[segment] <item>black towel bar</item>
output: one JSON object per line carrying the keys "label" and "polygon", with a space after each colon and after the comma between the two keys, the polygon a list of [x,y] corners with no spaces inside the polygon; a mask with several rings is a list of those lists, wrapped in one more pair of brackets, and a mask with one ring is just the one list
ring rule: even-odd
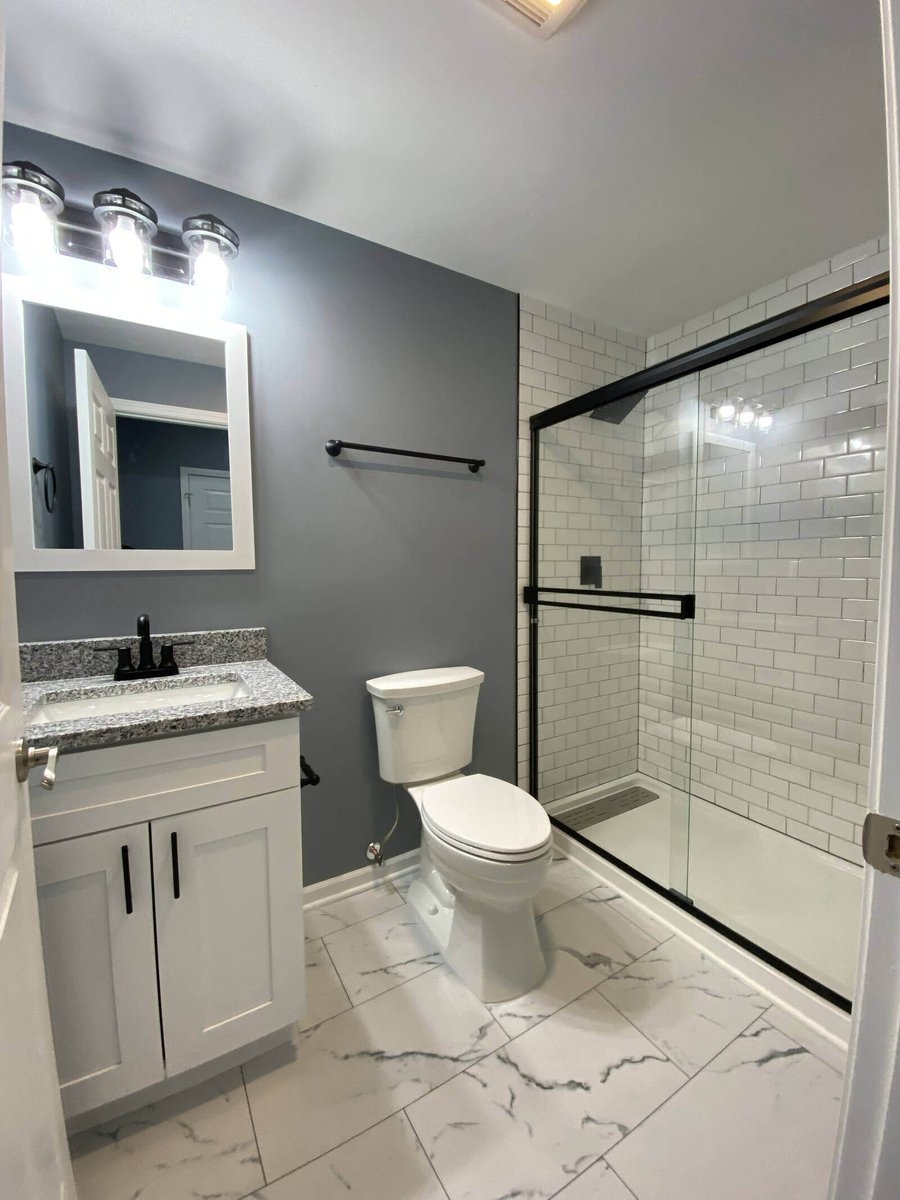
{"label": "black towel bar", "polygon": [[348,442],[338,439],[331,439],[325,443],[326,452],[333,457],[339,456],[344,449],[361,450],[408,457],[447,462],[463,463],[467,465],[470,472],[477,473],[485,463],[485,459],[479,459],[414,451],[375,445]]}

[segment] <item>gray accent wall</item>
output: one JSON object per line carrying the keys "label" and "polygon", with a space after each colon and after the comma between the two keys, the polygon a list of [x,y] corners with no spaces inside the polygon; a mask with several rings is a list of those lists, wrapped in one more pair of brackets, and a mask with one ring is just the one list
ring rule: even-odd
{"label": "gray accent wall", "polygon": [[28,360],[26,367],[29,444],[32,457],[54,466],[56,478],[56,498],[52,513],[47,511],[44,498],[44,473],[30,475],[34,525],[34,545],[40,548],[70,547],[81,542],[81,521],[77,523],[78,542],[73,541],[73,493],[70,463],[70,438],[74,436],[70,423],[75,413],[68,410],[64,360],[64,343],[53,309],[27,303],[24,307],[24,338]]}
{"label": "gray accent wall", "polygon": [[[20,630],[23,640],[130,634],[137,613],[148,610],[158,631],[260,625],[269,627],[270,659],[315,695],[315,709],[300,719],[303,750],[323,782],[303,791],[304,874],[308,883],[366,865],[365,845],[385,833],[393,819],[393,788],[380,781],[366,678],[405,669],[465,663],[485,670],[472,769],[515,780],[515,605],[517,296],[510,292],[273,208],[152,167],[15,126],[6,126],[5,157],[36,161],[64,182],[70,201],[86,204],[100,186],[128,186],[152,203],[169,229],[196,212],[214,211],[240,232],[242,248],[224,318],[249,327],[257,570],[233,573],[23,575],[17,580]],[[484,457],[483,472],[358,454],[331,460],[323,446],[328,437]],[[418,845],[419,824],[413,801],[400,790],[401,824],[386,851],[394,855]]]}

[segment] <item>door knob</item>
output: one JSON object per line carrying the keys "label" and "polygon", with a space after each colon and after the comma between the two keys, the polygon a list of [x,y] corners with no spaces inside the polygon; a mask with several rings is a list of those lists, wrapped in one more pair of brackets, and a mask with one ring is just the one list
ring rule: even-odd
{"label": "door knob", "polygon": [[29,747],[23,737],[17,741],[15,757],[16,767],[16,775],[19,782],[25,782],[28,778],[30,771],[36,767],[46,765],[41,781],[41,786],[48,790],[52,790],[56,781],[56,772],[59,750],[57,746]]}

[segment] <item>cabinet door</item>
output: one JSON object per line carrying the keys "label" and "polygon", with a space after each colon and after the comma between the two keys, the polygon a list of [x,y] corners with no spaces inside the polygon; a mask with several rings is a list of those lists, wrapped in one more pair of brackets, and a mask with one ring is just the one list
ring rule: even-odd
{"label": "cabinet door", "polygon": [[37,847],[35,853],[40,922],[55,1052],[65,1115],[71,1116],[126,1095],[164,1078],[156,973],[149,829],[143,824]]}
{"label": "cabinet door", "polygon": [[303,950],[299,788],[264,795],[151,822],[155,884],[159,975],[168,1073],[175,1074],[294,1023],[303,1010]]}

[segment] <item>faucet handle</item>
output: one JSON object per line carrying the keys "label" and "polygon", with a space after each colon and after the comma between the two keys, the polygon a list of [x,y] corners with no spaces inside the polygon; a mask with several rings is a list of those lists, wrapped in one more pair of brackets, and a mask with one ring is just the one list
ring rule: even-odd
{"label": "faucet handle", "polygon": [[94,648],[93,652],[98,654],[115,652],[118,656],[117,666],[113,677],[119,676],[121,672],[130,672],[134,670],[132,656],[132,652],[130,646],[122,647],[108,647]]}

